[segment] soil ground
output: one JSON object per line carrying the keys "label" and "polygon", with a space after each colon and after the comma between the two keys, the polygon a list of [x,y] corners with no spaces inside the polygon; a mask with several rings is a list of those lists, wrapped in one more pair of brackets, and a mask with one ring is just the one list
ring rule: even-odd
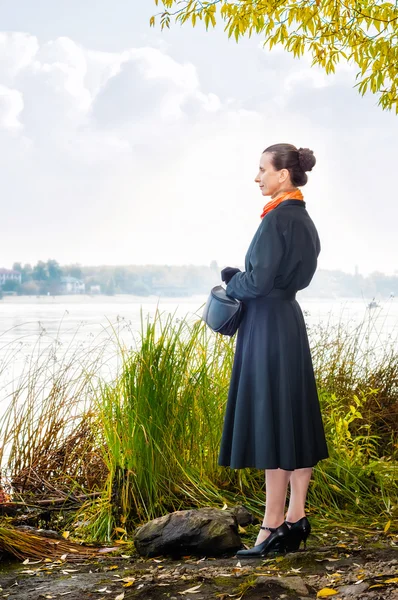
{"label": "soil ground", "polygon": [[216,558],[182,557],[177,560],[161,557],[150,559],[144,559],[125,547],[125,554],[115,556],[107,555],[94,560],[68,562],[68,560],[32,562],[0,561],[0,598],[27,600],[57,599],[78,600],[91,599],[106,600],[205,600],[209,599],[226,600],[230,599],[263,600],[315,598],[325,587],[335,592],[319,597],[329,597],[334,599],[353,598],[360,600],[398,600],[398,536],[381,534],[358,537],[347,530],[339,530],[324,537],[312,535],[307,550],[261,559],[239,560],[234,556]]}

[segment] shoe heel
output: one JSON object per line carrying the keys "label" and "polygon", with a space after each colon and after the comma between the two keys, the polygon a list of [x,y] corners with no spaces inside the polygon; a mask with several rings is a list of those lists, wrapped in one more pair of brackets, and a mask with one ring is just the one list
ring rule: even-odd
{"label": "shoe heel", "polygon": [[289,538],[286,542],[286,551],[289,552],[295,552],[299,550],[300,545],[302,538],[299,532],[295,532],[291,531],[290,534]]}
{"label": "shoe heel", "polygon": [[306,529],[308,530],[303,531],[303,535],[302,537],[303,541],[304,549],[306,549],[307,541],[308,536],[309,538],[310,533],[310,529]]}

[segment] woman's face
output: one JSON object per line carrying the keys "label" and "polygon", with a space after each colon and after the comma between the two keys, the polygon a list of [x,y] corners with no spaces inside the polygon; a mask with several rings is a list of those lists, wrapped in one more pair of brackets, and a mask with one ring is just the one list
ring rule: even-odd
{"label": "woman's face", "polygon": [[259,170],[254,182],[258,183],[263,196],[269,196],[273,197],[286,188],[286,184],[290,184],[290,176],[287,169],[281,169],[280,171],[276,171],[273,166],[271,161],[272,159],[272,154],[268,153],[261,154]]}

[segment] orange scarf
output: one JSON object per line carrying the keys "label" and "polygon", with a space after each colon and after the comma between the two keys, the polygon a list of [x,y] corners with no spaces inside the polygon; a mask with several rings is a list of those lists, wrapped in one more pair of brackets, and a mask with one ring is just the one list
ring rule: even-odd
{"label": "orange scarf", "polygon": [[299,189],[293,191],[289,192],[283,192],[278,195],[272,200],[267,203],[264,207],[262,212],[261,217],[262,218],[269,212],[275,208],[283,201],[288,199],[292,199],[304,201],[304,197]]}

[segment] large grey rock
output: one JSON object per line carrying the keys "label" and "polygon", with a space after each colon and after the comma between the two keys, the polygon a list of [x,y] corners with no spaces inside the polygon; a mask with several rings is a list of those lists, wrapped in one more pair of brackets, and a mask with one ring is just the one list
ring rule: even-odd
{"label": "large grey rock", "polygon": [[243,527],[253,523],[254,518],[251,512],[243,506],[237,506],[230,508],[226,509],[226,511],[236,517],[238,524]]}
{"label": "large grey rock", "polygon": [[185,554],[215,556],[225,553],[235,551],[241,547],[241,542],[238,532],[236,517],[228,511],[212,508],[204,508],[196,510],[177,511],[153,520],[138,528],[134,535],[134,543],[139,554],[145,556],[169,555],[178,556]]}

